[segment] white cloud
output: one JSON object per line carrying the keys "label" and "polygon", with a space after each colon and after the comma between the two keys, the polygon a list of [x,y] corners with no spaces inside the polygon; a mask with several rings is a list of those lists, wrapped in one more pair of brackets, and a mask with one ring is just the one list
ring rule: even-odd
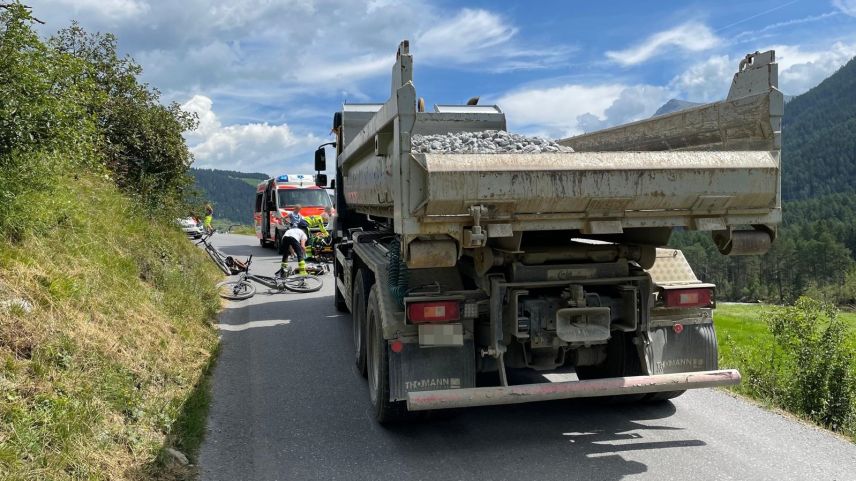
{"label": "white cloud", "polygon": [[76,9],[86,9],[85,14],[76,14],[74,9],[36,7],[35,14],[49,23],[41,29],[49,33],[68,23],[74,15],[88,31],[109,31],[117,33],[122,51],[130,53],[143,67],[143,79],[177,97],[187,98],[191,92],[211,92],[214,88],[233,96],[248,90],[266,91],[285,90],[293,97],[309,94],[333,95],[347,91],[349,100],[360,99],[365,79],[387,77],[399,41],[409,39],[418,64],[488,71],[541,67],[554,64],[568,55],[570,49],[557,44],[541,49],[516,35],[518,30],[510,19],[486,9],[435,5],[431,0],[375,0],[368,2],[341,0],[185,0],[179,2],[145,2],[151,0],[103,0],[103,9],[99,0],[49,0]]}
{"label": "white cloud", "polygon": [[300,68],[283,75],[286,80],[298,82],[303,85],[322,86],[334,84],[340,87],[352,86],[359,81],[370,77],[377,76],[391,70],[392,66],[395,61],[394,55],[382,56],[366,55],[350,60],[345,60],[335,63],[314,62],[310,60]]}
{"label": "white cloud", "polygon": [[670,87],[679,92],[685,98],[692,101],[709,102],[724,98],[729,90],[732,77],[737,70],[738,62],[726,55],[711,57],[705,61],[694,64],[685,71],[674,78],[670,83]]}
{"label": "white cloud", "polygon": [[483,61],[488,57],[496,57],[507,53],[501,48],[497,48],[507,43],[516,33],[517,29],[508,24],[499,15],[483,10],[462,9],[456,16],[449,20],[441,22],[419,34],[414,43],[414,53],[422,52],[428,60],[434,59],[443,60],[464,64]]}
{"label": "white cloud", "polygon": [[645,118],[651,116],[655,110],[668,100],[670,93],[666,88],[648,85],[626,85],[618,83],[600,85],[590,85],[568,84],[547,88],[536,88],[517,91],[504,95],[495,101],[506,114],[510,130],[528,132],[555,138],[560,138]]}
{"label": "white cloud", "polygon": [[690,52],[697,52],[707,50],[716,46],[720,43],[720,39],[704,24],[692,21],[652,35],[643,41],[639,45],[622,50],[606,52],[606,56],[612,60],[624,66],[636,65],[646,61],[666,51],[671,47]]}
{"label": "white cloud", "polygon": [[833,0],[832,4],[842,12],[848,15],[856,17],[856,0]]}
{"label": "white cloud", "polygon": [[83,13],[100,16],[112,20],[136,18],[149,13],[151,9],[150,5],[146,1],[136,0],[47,0],[47,4],[71,10],[76,13]]}
{"label": "white cloud", "polygon": [[619,95],[605,111],[603,121],[596,124],[581,125],[584,131],[591,131],[609,127],[650,117],[653,113],[673,96],[673,92],[669,88],[650,85],[632,85],[623,89]]}
{"label": "white cloud", "polygon": [[836,42],[830,47],[814,50],[809,50],[796,46],[783,45],[770,47],[775,50],[780,73],[780,90],[789,95],[797,95],[803,93],[813,87],[832,74],[856,55],[856,43],[847,44],[842,42]]}
{"label": "white cloud", "polygon": [[[815,49],[796,45],[775,45],[760,49],[760,51],[775,50],[777,62],[779,66],[779,89],[787,95],[798,95],[803,93],[817,85],[856,55],[856,43],[837,42],[830,46]],[[731,80],[737,71],[740,58],[727,55],[711,56],[704,61],[693,64],[687,70],[673,78],[668,86],[681,97],[691,101],[710,102],[725,98],[730,87]]]}
{"label": "white cloud", "polygon": [[821,21],[839,14],[838,10],[825,13],[798,18],[791,19],[770,24],[763,27],[745,31],[730,37],[731,42],[738,41],[745,44],[770,36],[769,32],[786,27],[792,27],[799,25]]}
{"label": "white cloud", "polygon": [[253,123],[223,126],[213,109],[213,102],[209,97],[196,95],[182,105],[182,109],[196,113],[200,119],[198,129],[185,135],[191,150],[195,157],[194,166],[199,167],[228,169],[232,170],[277,172],[294,171],[311,171],[311,151],[324,140],[311,134],[301,135],[296,133],[286,124]]}
{"label": "white cloud", "polygon": [[444,67],[468,67],[497,71],[521,68],[535,68],[553,63],[570,52],[569,48],[557,47],[541,50],[523,48],[513,40],[518,30],[500,16],[486,10],[464,8],[448,19],[448,13],[438,11],[427,5],[411,2],[388,6],[396,0],[369,3],[368,8],[373,14],[389,17],[392,12],[405,12],[404,16],[394,15],[384,27],[373,22],[352,27],[358,40],[361,35],[387,36],[389,42],[380,42],[367,48],[357,50],[339,43],[323,52],[309,51],[295,62],[283,75],[284,79],[310,89],[343,89],[352,93],[359,92],[358,82],[370,78],[387,76],[395,59],[395,48],[401,39],[411,39],[411,50],[419,65],[440,65]]}

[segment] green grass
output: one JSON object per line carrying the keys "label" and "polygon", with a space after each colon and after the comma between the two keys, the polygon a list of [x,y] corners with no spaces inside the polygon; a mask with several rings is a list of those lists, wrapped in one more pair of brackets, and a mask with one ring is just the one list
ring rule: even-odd
{"label": "green grass", "polygon": [[[762,319],[763,312],[772,306],[763,304],[741,304],[719,303],[714,313],[715,324],[722,357],[728,359],[729,349],[725,342],[727,337],[731,337],[736,345],[745,347],[758,346],[771,346],[773,342],[772,336]],[[856,351],[856,313],[841,311],[838,316],[849,326],[848,345]]]}
{"label": "green grass", "polygon": [[250,225],[238,225],[231,228],[229,232],[233,234],[246,235],[256,235],[255,227]]}
{"label": "green grass", "polygon": [[28,314],[19,308],[0,312],[0,480],[66,480],[189,479],[193,470],[170,463],[162,454],[165,447],[176,447],[193,460],[202,436],[208,403],[207,374],[217,349],[217,335],[211,323],[220,305],[212,284],[220,277],[215,267],[171,222],[147,219],[105,179],[81,176],[64,180],[63,189],[54,191],[51,204],[30,203],[36,208],[50,208],[57,221],[54,227],[32,231],[11,242],[0,242],[0,296],[28,299],[34,307]]}
{"label": "green grass", "polygon": [[241,180],[250,185],[253,187],[257,187],[260,182],[261,184],[261,179],[249,178],[239,178],[239,180]]}
{"label": "green grass", "polygon": [[[719,304],[714,313],[714,318],[719,346],[720,368],[737,368],[743,375],[743,382],[731,389],[770,405],[792,410],[797,415],[808,420],[817,420],[818,411],[799,409],[800,402],[794,402],[802,396],[826,402],[826,397],[835,386],[854,386],[846,382],[846,373],[839,377],[831,376],[827,387],[817,386],[817,391],[805,391],[801,380],[817,372],[831,372],[828,360],[833,353],[826,343],[820,343],[806,359],[816,361],[814,371],[807,371],[806,366],[794,361],[800,351],[777,342],[764,319],[765,313],[776,307],[767,305]],[[842,371],[856,377],[856,314],[849,312],[839,312],[838,317],[845,325],[841,352],[849,353],[850,361],[843,364]],[[831,425],[821,421],[817,422],[849,436],[856,442],[856,398],[850,398],[850,415],[843,421],[837,421]],[[814,335],[802,330],[796,331],[807,336],[819,336],[828,324],[824,323],[808,324],[817,328]],[[784,318],[790,326],[796,321],[789,315]]]}

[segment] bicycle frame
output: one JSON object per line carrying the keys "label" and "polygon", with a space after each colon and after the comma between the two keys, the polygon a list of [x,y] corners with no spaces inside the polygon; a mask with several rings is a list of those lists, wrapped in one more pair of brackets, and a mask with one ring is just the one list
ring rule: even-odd
{"label": "bicycle frame", "polygon": [[213,234],[213,232],[205,235],[195,244],[203,244],[207,253],[223,272],[227,274],[231,274],[231,267],[228,262],[229,256],[219,250],[207,241]]}
{"label": "bicycle frame", "polygon": [[286,289],[284,282],[280,279],[276,277],[262,276],[250,273],[249,270],[252,260],[253,255],[250,255],[245,263],[241,263],[240,261],[234,260],[235,264],[239,266],[241,272],[239,276],[239,281],[244,281],[251,280],[271,289],[282,290]]}
{"label": "bicycle frame", "polygon": [[[221,282],[218,287],[227,285],[232,286],[234,297],[221,294],[221,296],[229,299],[242,300],[251,297],[255,293],[255,289],[250,282],[251,281],[262,285],[278,292],[282,292],[286,290],[305,293],[319,291],[323,286],[323,280],[316,276],[310,275],[303,276],[299,275],[291,275],[291,270],[283,271],[284,276],[277,275],[273,277],[251,274],[249,271],[253,256],[251,254],[245,262],[232,258],[232,263],[239,271],[239,276],[237,280]],[[247,290],[245,295],[238,296],[239,290],[242,290],[242,285],[252,289]]]}

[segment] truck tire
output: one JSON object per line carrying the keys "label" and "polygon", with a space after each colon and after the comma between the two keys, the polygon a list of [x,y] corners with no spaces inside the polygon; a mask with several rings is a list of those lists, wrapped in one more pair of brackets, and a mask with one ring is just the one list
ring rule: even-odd
{"label": "truck tire", "polygon": [[[340,291],[338,286],[339,272],[338,262],[334,258],[333,262],[333,266],[334,296],[334,304],[337,311],[345,313],[349,312],[347,304],[344,297]],[[353,297],[352,300],[353,303]]]}
{"label": "truck tire", "polygon": [[[636,347],[632,342],[632,336],[620,331],[613,331],[607,346],[607,356],[604,362],[595,366],[581,366],[576,368],[577,375],[580,380],[633,376],[642,375],[643,373]],[[644,400],[647,394],[627,394],[629,395],[610,396],[603,398],[608,401],[622,403],[636,402]]]}
{"label": "truck tire", "polygon": [[339,290],[338,285],[336,282],[336,278],[334,276],[334,301],[335,307],[338,312],[346,313],[349,312],[346,302],[344,297]]}
{"label": "truck tire", "polygon": [[355,357],[355,363],[357,370],[363,377],[367,377],[366,362],[366,302],[372,283],[371,276],[362,268],[357,271],[355,279],[352,300],[353,311],[352,312],[352,322],[353,342]]}
{"label": "truck tire", "polygon": [[375,283],[370,290],[367,303],[366,315],[368,339],[367,348],[367,358],[368,380],[371,402],[376,420],[382,424],[391,423],[403,420],[407,413],[405,404],[401,401],[390,401],[389,368],[389,353],[386,341],[383,336],[378,298],[378,287]]}
{"label": "truck tire", "polygon": [[670,391],[651,393],[647,394],[644,400],[646,402],[655,403],[662,402],[673,399],[680,396],[686,392],[686,390],[682,390],[678,391]]}
{"label": "truck tire", "polygon": [[274,248],[278,254],[282,254],[281,235],[279,231],[275,229],[275,233],[273,242]]}

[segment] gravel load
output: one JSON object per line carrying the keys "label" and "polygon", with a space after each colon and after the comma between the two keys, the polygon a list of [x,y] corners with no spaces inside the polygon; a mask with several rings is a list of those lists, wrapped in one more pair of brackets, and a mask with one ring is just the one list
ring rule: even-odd
{"label": "gravel load", "polygon": [[500,130],[489,130],[478,132],[458,132],[441,135],[415,135],[411,137],[412,153],[475,153],[479,154],[494,153],[539,153],[562,152],[573,152],[572,148],[560,145],[551,140],[535,137],[529,137]]}

